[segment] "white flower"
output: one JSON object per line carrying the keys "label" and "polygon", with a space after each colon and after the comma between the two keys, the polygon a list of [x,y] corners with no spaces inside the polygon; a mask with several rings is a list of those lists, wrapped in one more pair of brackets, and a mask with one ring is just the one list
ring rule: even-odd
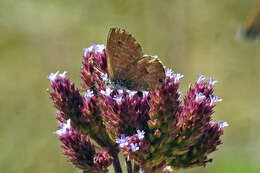
{"label": "white flower", "polygon": [[54,82],[57,78],[59,74],[59,71],[55,72],[57,73],[49,73],[51,74],[47,75],[47,79],[48,79],[52,82]]}
{"label": "white flower", "polygon": [[145,137],[144,136],[145,132],[142,130],[143,131],[137,130],[137,133],[136,135],[140,141],[141,140]]}
{"label": "white flower", "polygon": [[86,98],[86,99],[94,96],[93,91],[88,89],[85,93],[84,97]]}
{"label": "white flower", "polygon": [[133,152],[134,152],[139,150],[139,147],[137,143],[133,144],[134,143],[131,143],[129,149]]}
{"label": "white flower", "polygon": [[105,48],[104,44],[94,44],[93,47],[93,51],[96,53],[102,53]]}
{"label": "white flower", "polygon": [[211,79],[213,78],[208,78],[209,85],[212,86],[219,81],[216,80]]}
{"label": "white flower", "polygon": [[129,96],[130,97],[134,96],[137,92],[138,91],[126,90],[128,92]]}
{"label": "white flower", "polygon": [[149,93],[149,91],[142,91],[143,97],[146,97]]}
{"label": "white flower", "polygon": [[67,77],[66,76],[67,71],[65,71],[62,73],[61,74],[58,70],[56,73],[49,73],[51,74],[47,75],[47,79],[48,79],[52,82],[53,82],[57,79],[59,78],[63,79]]}
{"label": "white flower", "polygon": [[122,95],[120,94],[116,94],[118,95],[115,95],[113,99],[117,101],[117,102],[121,102],[122,99]]}
{"label": "white flower", "polygon": [[205,76],[201,74],[197,74],[198,78],[197,82],[199,83],[200,82],[206,79],[206,77]]}
{"label": "white flower", "polygon": [[58,136],[62,136],[67,134],[68,133],[69,133],[70,128],[71,130],[71,121],[69,118],[66,123],[61,123],[61,128],[55,132]]}
{"label": "white flower", "polygon": [[120,95],[124,93],[123,89],[119,89],[117,90]]}
{"label": "white flower", "polygon": [[90,47],[82,49],[84,50],[84,58],[86,56],[91,52],[98,53],[102,53],[105,48],[104,44],[93,44],[95,45],[91,45]]}
{"label": "white flower", "polygon": [[108,87],[107,86],[105,91],[103,90],[101,90],[101,94],[108,96],[110,96],[110,94],[114,91],[110,88]]}
{"label": "white flower", "polygon": [[218,96],[210,95],[209,94],[210,100],[210,104],[211,106],[215,104],[217,102],[221,102],[222,100],[223,99],[216,97]]}
{"label": "white flower", "polygon": [[226,122],[224,122],[220,120],[219,119],[218,123],[221,129],[222,128],[229,126],[230,125]]}
{"label": "white flower", "polygon": [[65,72],[59,74],[59,77],[64,78],[66,78],[66,75],[67,71],[63,71]]}
{"label": "white flower", "polygon": [[101,73],[101,75],[100,76],[103,81],[107,81],[108,79],[108,74],[106,73]]}
{"label": "white flower", "polygon": [[173,77],[173,71],[169,68],[167,68],[165,72],[166,77]]}
{"label": "white flower", "polygon": [[206,96],[202,93],[201,92],[199,93],[195,92],[196,98],[195,99],[196,101],[200,101],[204,99]]}
{"label": "white flower", "polygon": [[124,134],[121,134],[121,138],[116,138],[116,143],[119,144],[120,147],[122,148],[126,146],[128,146],[128,142],[129,138],[128,135],[126,138]]}
{"label": "white flower", "polygon": [[175,73],[172,75],[174,79],[174,82],[176,82],[180,80],[180,79],[184,77],[185,76],[178,73]]}
{"label": "white flower", "polygon": [[183,93],[179,91],[178,92],[179,96],[178,99],[182,99],[183,97]]}

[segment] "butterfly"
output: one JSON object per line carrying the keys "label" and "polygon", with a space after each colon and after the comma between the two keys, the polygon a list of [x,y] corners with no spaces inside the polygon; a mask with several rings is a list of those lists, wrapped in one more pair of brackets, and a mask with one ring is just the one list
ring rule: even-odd
{"label": "butterfly", "polygon": [[246,27],[245,32],[245,36],[248,38],[256,38],[260,36],[260,7],[258,7],[254,12],[253,14],[249,20]]}
{"label": "butterfly", "polygon": [[111,28],[108,35],[106,49],[107,59],[108,75],[111,82],[117,86],[131,90],[142,91],[151,91],[159,88],[163,85],[165,78],[165,73],[164,68],[160,61],[152,56],[146,55],[148,56],[143,55],[142,47],[140,45],[131,34],[127,33],[125,30],[117,28]]}

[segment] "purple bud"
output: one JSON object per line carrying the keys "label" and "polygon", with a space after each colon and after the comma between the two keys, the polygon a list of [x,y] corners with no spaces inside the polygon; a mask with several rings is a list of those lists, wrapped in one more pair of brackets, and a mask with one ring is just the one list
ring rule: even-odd
{"label": "purple bud", "polygon": [[[91,142],[89,137],[85,136],[76,130],[75,130],[71,127],[65,129],[70,132],[68,133],[62,133],[59,137],[59,138],[62,143],[62,148],[64,149],[64,153],[67,157],[69,161],[73,163],[76,167],[83,169],[90,169],[94,166],[94,162],[93,158],[95,154],[95,150],[94,146]],[[63,129],[66,127],[62,127]]]}
{"label": "purple bud", "polygon": [[53,100],[54,105],[58,110],[60,115],[61,115],[66,119],[71,119],[72,122],[78,122],[78,120],[81,116],[82,115],[81,110],[82,105],[83,107],[83,98],[77,88],[75,88],[75,85],[65,78],[56,78],[51,84],[53,90],[49,92],[52,100]]}
{"label": "purple bud", "polygon": [[107,151],[101,150],[103,151],[101,151],[97,154],[94,156],[94,165],[95,169],[100,170],[98,171],[102,170],[102,172],[105,171],[103,172],[108,172],[108,169],[107,169],[112,163],[113,159],[114,158],[110,156]]}

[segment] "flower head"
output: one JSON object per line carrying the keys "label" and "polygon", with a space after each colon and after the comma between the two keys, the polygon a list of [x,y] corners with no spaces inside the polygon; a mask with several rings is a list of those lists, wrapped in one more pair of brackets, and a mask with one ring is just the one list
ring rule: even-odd
{"label": "flower head", "polygon": [[[52,90],[49,92],[54,105],[57,110],[57,118],[60,122],[59,129],[55,132],[61,141],[64,152],[70,162],[80,168],[90,172],[108,172],[107,168],[121,150],[124,156],[131,160],[135,161],[141,169],[145,169],[148,172],[171,172],[171,168],[175,169],[184,168],[190,168],[196,166],[204,166],[212,160],[207,157],[210,153],[214,152],[221,143],[220,137],[223,133],[224,127],[228,127],[228,123],[221,121],[217,122],[212,119],[212,115],[217,102],[223,100],[214,95],[214,85],[217,81],[210,78],[206,81],[206,77],[202,75],[198,75],[198,79],[193,86],[191,86],[186,94],[180,94],[179,89],[180,79],[184,76],[178,73],[174,73],[170,68],[165,70],[166,77],[161,88],[151,91],[135,91],[124,88],[120,88],[109,81],[108,76],[107,59],[106,50],[104,45],[93,45],[84,49],[83,65],[81,71],[82,86],[83,90],[76,88],[74,84],[66,77],[66,70],[62,74],[58,71],[47,76],[51,83]],[[91,143],[90,138],[95,141],[98,147]],[[97,147],[100,152],[96,152]],[[179,98],[183,95],[183,99]]]}

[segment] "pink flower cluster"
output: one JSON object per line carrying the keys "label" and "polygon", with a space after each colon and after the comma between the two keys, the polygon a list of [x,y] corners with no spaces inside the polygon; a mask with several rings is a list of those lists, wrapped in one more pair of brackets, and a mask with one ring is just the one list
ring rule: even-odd
{"label": "pink flower cluster", "polygon": [[[122,172],[118,156],[120,149],[127,160],[127,165],[131,164],[130,159],[136,165],[135,169],[142,169],[143,172],[167,172],[182,168],[191,168],[197,166],[204,166],[212,160],[207,156],[218,148],[217,147],[221,142],[220,137],[223,133],[223,128],[229,124],[221,121],[217,122],[212,119],[213,110],[216,105],[221,99],[214,95],[214,84],[217,82],[210,78],[207,81],[205,76],[200,75],[194,86],[189,88],[188,93],[182,99],[179,90],[179,82],[183,75],[174,73],[169,69],[166,70],[166,77],[162,88],[150,92],[144,91],[132,91],[114,86],[109,80],[107,70],[106,57],[106,53],[104,45],[94,45],[85,49],[83,64],[81,69],[82,89],[77,89],[73,83],[66,76],[66,72],[62,73],[57,72],[48,75],[52,89],[50,93],[51,98],[57,111],[57,118],[61,124],[56,132],[61,140],[64,152],[70,162],[82,169],[87,170],[91,168],[93,172],[96,171],[106,172],[109,165],[113,163],[115,173]],[[96,145],[91,144],[90,139],[95,141]],[[98,154],[95,150],[99,150]],[[131,169],[131,165],[127,168]]]}

